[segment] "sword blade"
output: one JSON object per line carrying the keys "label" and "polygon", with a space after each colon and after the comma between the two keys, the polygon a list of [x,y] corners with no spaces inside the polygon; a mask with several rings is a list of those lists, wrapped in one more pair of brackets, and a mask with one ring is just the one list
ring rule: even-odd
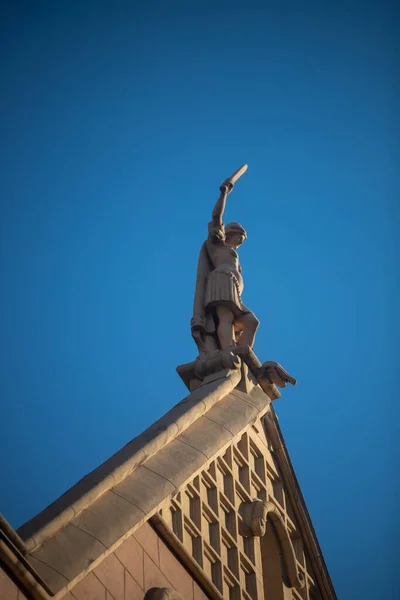
{"label": "sword blade", "polygon": [[237,169],[231,177],[226,180],[230,182],[233,184],[245,173],[249,165],[245,164],[238,169]]}

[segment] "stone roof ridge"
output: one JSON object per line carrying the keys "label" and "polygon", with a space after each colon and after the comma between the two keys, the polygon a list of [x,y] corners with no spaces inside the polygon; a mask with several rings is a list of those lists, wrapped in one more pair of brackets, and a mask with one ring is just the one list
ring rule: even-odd
{"label": "stone roof ridge", "polygon": [[269,410],[271,399],[257,384],[245,391],[240,389],[241,369],[226,369],[206,377],[204,383],[147,430],[72,488],[36,517],[19,529],[24,558],[43,583],[58,600],[145,522],[152,518],[162,506],[221,454]]}
{"label": "stone roof ridge", "polygon": [[24,541],[27,552],[31,552],[96,501],[103,494],[123,481],[127,476],[188,428],[218,402],[234,390],[240,379],[240,370],[228,370],[220,372],[218,377],[209,377],[203,385],[187,396],[151,426],[128,443],[98,467],[89,473],[41,512],[18,529],[18,534]]}

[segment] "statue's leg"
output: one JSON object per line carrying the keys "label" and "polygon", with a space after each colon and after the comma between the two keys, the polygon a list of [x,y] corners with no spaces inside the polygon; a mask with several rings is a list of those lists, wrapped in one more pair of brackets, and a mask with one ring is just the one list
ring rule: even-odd
{"label": "statue's leg", "polygon": [[239,339],[241,345],[247,345],[253,348],[256,332],[259,326],[259,322],[253,313],[249,312],[243,314],[236,320],[242,330]]}
{"label": "statue's leg", "polygon": [[229,347],[235,344],[234,339],[234,330],[233,326],[234,316],[232,311],[229,307],[224,304],[218,304],[215,309],[218,319],[218,325],[217,330],[218,338],[221,350],[224,350]]}
{"label": "statue's leg", "polygon": [[217,340],[216,339],[214,335],[210,334],[211,335],[205,334],[203,339],[205,352],[208,355],[214,353],[218,348]]}

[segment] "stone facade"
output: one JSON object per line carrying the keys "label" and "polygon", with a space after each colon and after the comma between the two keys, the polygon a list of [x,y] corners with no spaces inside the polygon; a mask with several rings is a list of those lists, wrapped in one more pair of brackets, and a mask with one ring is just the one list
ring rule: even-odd
{"label": "stone facade", "polygon": [[149,524],[145,524],[126,540],[96,568],[82,579],[69,593],[72,598],[76,600],[143,600],[147,591],[153,588],[175,588],[186,600],[205,600],[206,596],[181,564]]}
{"label": "stone facade", "polygon": [[269,398],[256,384],[248,393],[236,389],[242,374],[237,370],[214,376],[175,407],[164,417],[16,533],[4,520],[0,521],[0,561],[12,575],[13,581],[3,572],[0,581],[0,600],[86,600],[203,600],[335,600],[335,594]]}
{"label": "stone facade", "polygon": [[[99,566],[89,573],[71,590],[62,596],[63,600],[143,600],[147,591],[156,588],[173,588],[186,600],[206,600],[207,597],[195,581],[149,524],[145,523],[132,535],[123,542],[117,549],[101,562]],[[4,571],[0,569],[0,600],[25,600],[26,597]]]}
{"label": "stone facade", "polygon": [[[207,597],[191,576],[149,524],[146,523],[131,536],[122,543],[117,550],[104,559],[98,567],[84,577],[73,589],[61,597],[65,600],[143,600],[147,591],[153,588],[175,588],[186,600],[205,600]],[[4,571],[0,568],[0,600],[24,600],[27,598]]]}
{"label": "stone facade", "polygon": [[20,591],[18,587],[0,566],[0,600],[25,600],[26,598],[22,591]]}

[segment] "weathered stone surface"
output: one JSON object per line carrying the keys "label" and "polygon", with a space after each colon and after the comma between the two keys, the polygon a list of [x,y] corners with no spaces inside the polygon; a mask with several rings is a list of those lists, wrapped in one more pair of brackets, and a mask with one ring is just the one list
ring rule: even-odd
{"label": "weathered stone surface", "polygon": [[106,589],[105,587],[96,576],[90,573],[72,589],[73,597],[77,600],[105,600]]}
{"label": "weathered stone surface", "polygon": [[71,507],[72,501],[73,503],[72,496],[69,489],[53,503],[20,527],[17,531],[18,535],[25,541],[32,537],[46,525],[49,521],[56,520],[61,513],[67,513],[69,519],[72,519],[75,513]]}
{"label": "weathered stone surface", "polygon": [[128,571],[125,571],[125,600],[144,600],[144,591],[133,578]]}
{"label": "weathered stone surface", "polygon": [[175,486],[165,477],[161,474],[156,473],[152,469],[147,467],[149,460],[145,466],[140,466],[121,483],[113,489],[114,492],[140,509],[146,514],[150,511],[154,509],[158,502],[160,497],[166,497],[175,490]]}
{"label": "weathered stone surface", "polygon": [[215,422],[207,418],[207,416],[201,417],[181,435],[177,439],[186,442],[198,450],[207,457],[210,458],[219,448],[232,439],[232,436],[226,428]]}
{"label": "weathered stone surface", "polygon": [[166,478],[177,487],[190,477],[194,470],[199,469],[203,464],[206,457],[202,453],[181,441],[177,439],[171,442],[158,453],[146,462],[146,467]]}
{"label": "weathered stone surface", "polygon": [[85,531],[97,539],[108,548],[125,534],[146,515],[141,509],[109,490],[92,505],[72,521],[72,524]]}
{"label": "weathered stone surface", "polygon": [[0,599],[9,600],[18,600],[18,589],[13,582],[4,571],[0,567]]}
{"label": "weathered stone surface", "polygon": [[45,541],[34,553],[34,557],[70,581],[91,564],[106,549],[104,545],[84,531],[71,524],[67,525],[53,537]]}
{"label": "weathered stone surface", "polygon": [[134,536],[137,541],[154,562],[159,567],[159,550],[158,545],[159,539],[156,533],[148,523],[144,523],[136,532],[135,530]]}
{"label": "weathered stone surface", "polygon": [[171,584],[165,575],[161,571],[147,554],[148,553],[144,553],[144,585],[146,591],[152,588],[159,587],[164,587],[168,588],[171,587]]}
{"label": "weathered stone surface", "polygon": [[240,432],[243,428],[243,424],[248,423],[257,417],[259,411],[253,406],[238,396],[236,392],[231,394],[225,399],[217,404],[207,413],[207,417],[230,431],[233,436]]}
{"label": "weathered stone surface", "polygon": [[[115,554],[130,574],[142,589],[144,585],[143,572],[143,548],[132,534],[115,550]],[[144,525],[137,531],[139,532],[143,529]]]}
{"label": "weathered stone surface", "polygon": [[49,566],[41,561],[36,559],[35,556],[29,556],[28,560],[30,564],[33,568],[52,591],[57,591],[64,587],[68,584],[68,579],[54,569]]}
{"label": "weathered stone surface", "polygon": [[194,595],[194,600],[208,600],[208,598],[204,592],[201,589],[195,582],[193,582],[194,588],[193,587]]}
{"label": "weathered stone surface", "polygon": [[101,582],[107,590],[111,593],[114,600],[124,600],[125,577],[124,568],[122,564],[113,553],[101,562],[99,566],[94,569],[93,573]]}
{"label": "weathered stone surface", "polygon": [[232,393],[243,401],[248,403],[256,407],[260,411],[264,410],[269,405],[271,401],[269,397],[258,387],[254,387],[249,394],[235,389]]}
{"label": "weathered stone surface", "polygon": [[172,587],[182,595],[184,599],[193,597],[193,582],[192,578],[177,559],[173,555],[160,538],[159,541],[159,545],[160,567],[161,571],[168,574],[168,578],[172,585]]}
{"label": "weathered stone surface", "polygon": [[258,385],[257,379],[248,366],[243,360],[242,362],[241,370],[242,372],[242,376],[241,380],[236,389],[242,391],[246,393],[250,393],[253,388]]}

